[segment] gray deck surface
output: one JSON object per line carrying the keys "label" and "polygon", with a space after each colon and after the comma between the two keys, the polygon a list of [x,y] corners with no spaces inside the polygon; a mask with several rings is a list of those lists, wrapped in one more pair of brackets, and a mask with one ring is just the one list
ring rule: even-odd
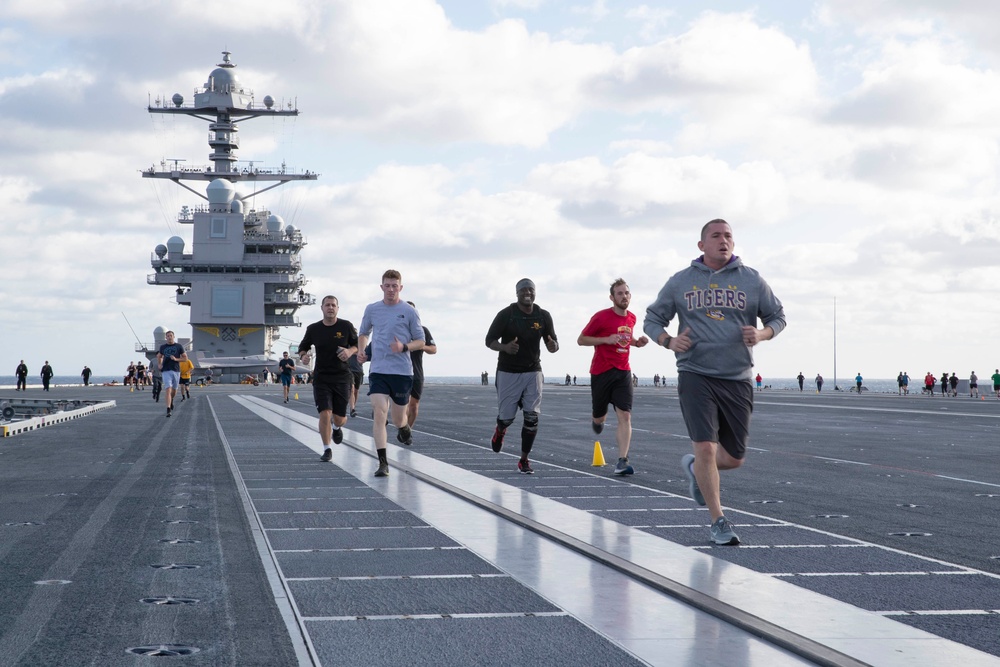
{"label": "gray deck surface", "polygon": [[[689,449],[673,391],[640,387],[635,398],[631,478],[613,478],[614,416],[600,437],[589,430],[589,388],[546,386],[533,477],[516,473],[517,424],[499,455],[489,448],[496,408],[493,387],[428,385],[411,448],[399,447],[390,426],[391,477],[375,480],[366,398],[332,464],[321,464],[310,387],[298,388],[299,400],[283,406],[276,387],[197,387],[169,420],[146,393],[116,388],[55,388],[51,398],[114,399],[116,408],[0,441],[0,665],[133,665],[153,659],[125,652],[136,647],[177,645],[197,652],[156,662],[197,665],[398,664],[471,665],[810,664],[808,660],[631,579],[625,574],[422,481],[437,480],[643,570],[867,664],[1000,664],[1000,544],[995,521],[1000,495],[995,453],[1000,440],[1000,401],[781,392],[757,394],[750,456],[743,469],[723,474],[723,502],[744,543],[739,548],[709,545],[706,512],[689,500],[677,460]],[[610,465],[591,466],[595,438]]]}

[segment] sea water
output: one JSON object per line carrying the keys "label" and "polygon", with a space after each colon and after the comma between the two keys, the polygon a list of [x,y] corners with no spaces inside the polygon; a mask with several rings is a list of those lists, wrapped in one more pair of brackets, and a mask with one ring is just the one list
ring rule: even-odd
{"label": "sea water", "polygon": [[[424,381],[428,384],[471,385],[481,385],[481,376],[427,376]],[[898,393],[896,378],[892,379],[865,379],[863,386],[871,393]],[[764,378],[762,383],[767,391],[798,391],[798,381],[794,378]],[[51,381],[50,386],[82,386],[82,376],[55,375]],[[120,386],[123,382],[123,376],[91,375],[90,385],[102,385],[114,382]],[[841,391],[848,392],[855,387],[853,376],[849,377],[837,377],[837,384]],[[15,389],[17,379],[12,375],[0,376],[0,389]],[[922,392],[923,387],[923,378],[910,377],[910,394]],[[41,388],[41,380],[35,372],[28,375],[28,388]],[[823,393],[834,390],[833,377],[824,377]],[[546,376],[546,384],[564,384],[564,376]],[[816,388],[814,377],[804,381],[804,391],[815,392]],[[577,386],[589,386],[590,375],[577,375]],[[639,386],[653,386],[653,377],[639,377]],[[991,389],[989,377],[979,379],[980,390]],[[664,381],[667,387],[676,387],[676,377],[665,377]],[[491,372],[488,379],[489,385],[493,386],[495,375]]]}

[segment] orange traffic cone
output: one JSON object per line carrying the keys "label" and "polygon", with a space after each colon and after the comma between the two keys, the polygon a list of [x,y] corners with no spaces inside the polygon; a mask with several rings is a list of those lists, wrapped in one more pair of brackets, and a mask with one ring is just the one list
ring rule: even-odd
{"label": "orange traffic cone", "polygon": [[597,467],[605,466],[606,464],[601,447],[600,441],[595,441],[592,466]]}

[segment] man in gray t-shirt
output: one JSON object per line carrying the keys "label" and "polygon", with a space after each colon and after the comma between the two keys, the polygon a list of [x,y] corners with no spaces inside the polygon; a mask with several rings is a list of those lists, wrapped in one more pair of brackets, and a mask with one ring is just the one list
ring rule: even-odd
{"label": "man in gray t-shirt", "polygon": [[[382,300],[368,305],[364,312],[359,329],[358,358],[359,363],[371,362],[369,373],[369,391],[373,412],[373,434],[379,459],[379,466],[375,476],[388,476],[386,419],[388,414],[398,430],[397,440],[405,445],[413,444],[406,411],[412,386],[413,374],[410,352],[423,349],[425,342],[423,329],[415,309],[399,298],[403,286],[400,272],[390,269],[383,274],[381,286],[384,296]],[[364,352],[371,339],[371,360]]]}

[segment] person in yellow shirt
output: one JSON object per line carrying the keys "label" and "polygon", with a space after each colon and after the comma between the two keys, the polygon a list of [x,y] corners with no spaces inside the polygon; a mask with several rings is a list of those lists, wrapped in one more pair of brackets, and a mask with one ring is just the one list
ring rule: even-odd
{"label": "person in yellow shirt", "polygon": [[193,362],[188,359],[185,359],[179,362],[180,370],[180,387],[181,399],[182,401],[190,398],[190,394],[189,389],[191,381],[192,373],[194,366]]}

